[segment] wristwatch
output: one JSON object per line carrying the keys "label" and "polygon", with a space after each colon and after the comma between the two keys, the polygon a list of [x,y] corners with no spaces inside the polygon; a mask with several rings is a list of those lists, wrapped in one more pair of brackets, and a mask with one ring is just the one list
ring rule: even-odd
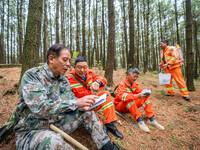
{"label": "wristwatch", "polygon": [[98,80],[94,81],[97,82],[100,86],[102,83],[102,82]]}

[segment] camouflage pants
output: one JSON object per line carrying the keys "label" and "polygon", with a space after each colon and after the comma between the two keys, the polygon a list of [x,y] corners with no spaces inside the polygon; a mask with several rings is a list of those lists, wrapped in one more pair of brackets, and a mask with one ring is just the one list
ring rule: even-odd
{"label": "camouflage pants", "polygon": [[[65,142],[63,136],[49,129],[42,129],[40,130],[33,130],[26,132],[16,132],[16,145],[17,149],[22,150],[53,150],[57,149],[61,150],[72,150],[73,148],[66,142]],[[78,115],[78,117],[71,117],[66,115],[66,118],[61,120],[57,123],[54,123],[54,125],[69,134],[76,130],[79,125],[82,125],[91,135],[91,136],[99,149],[101,149],[106,143],[110,141],[110,139],[108,135],[104,133],[100,123],[97,118],[93,110],[89,112],[86,112],[82,114]]]}

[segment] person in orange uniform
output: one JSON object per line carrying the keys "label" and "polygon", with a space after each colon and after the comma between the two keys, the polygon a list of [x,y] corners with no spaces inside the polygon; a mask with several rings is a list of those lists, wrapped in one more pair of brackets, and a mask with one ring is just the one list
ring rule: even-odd
{"label": "person in orange uniform", "polygon": [[[105,78],[94,74],[93,71],[89,70],[88,67],[88,63],[86,58],[81,56],[75,60],[74,66],[74,70],[67,75],[70,86],[72,91],[78,99],[87,95],[93,95],[93,91],[103,90],[106,84],[106,80]],[[117,123],[117,117],[115,111],[115,110],[111,97],[110,93],[108,91],[104,91],[100,93],[99,92],[98,96],[102,95],[105,93],[107,93],[107,101],[96,108],[93,110],[96,111],[102,108],[104,112],[105,120],[105,125],[108,131],[109,131],[115,135],[115,136],[120,138],[123,139],[123,135],[119,132],[114,124]],[[85,87],[83,85],[84,83]]]}
{"label": "person in orange uniform", "polygon": [[172,85],[172,79],[174,79],[178,86],[180,90],[180,92],[182,96],[186,101],[190,101],[190,99],[186,84],[185,85],[184,79],[181,72],[181,65],[184,64],[180,60],[178,56],[178,53],[175,49],[168,46],[168,42],[167,40],[163,40],[160,42],[160,46],[162,50],[161,53],[161,61],[160,65],[162,70],[164,69],[166,74],[167,73],[170,73],[171,75],[171,79],[170,84],[166,84],[167,91],[168,93],[164,95],[167,96],[174,96],[174,91]]}
{"label": "person in orange uniform", "polygon": [[117,94],[114,100],[115,109],[121,112],[125,112],[129,111],[137,121],[138,122],[138,126],[144,131],[146,132],[150,132],[149,128],[146,126],[144,122],[141,118],[141,114],[138,108],[142,106],[144,109],[149,120],[146,122],[152,125],[154,125],[159,129],[164,130],[164,127],[157,122],[154,118],[154,113],[151,105],[147,95],[144,94],[146,93],[142,93],[143,89],[139,87],[137,83],[135,82],[138,78],[139,76],[139,72],[137,68],[130,68],[128,71],[128,76],[118,85],[117,90]]}

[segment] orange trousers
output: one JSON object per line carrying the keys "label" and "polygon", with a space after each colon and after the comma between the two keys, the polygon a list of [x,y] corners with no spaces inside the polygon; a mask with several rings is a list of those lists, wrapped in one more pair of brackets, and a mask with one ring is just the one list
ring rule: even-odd
{"label": "orange trousers", "polygon": [[[97,111],[102,108],[104,113],[104,115],[106,119],[105,118],[105,123],[110,123],[117,120],[117,117],[115,111],[114,105],[112,100],[111,97],[110,93],[108,91],[104,91],[100,93],[99,92],[98,96],[103,95],[105,93],[107,93],[107,101],[104,103],[98,106],[94,111]],[[100,120],[101,124],[102,124],[102,123]]]}
{"label": "orange trousers", "polygon": [[138,108],[142,106],[144,109],[148,118],[150,118],[154,116],[154,113],[151,105],[149,100],[147,99],[149,98],[142,98],[144,99],[139,99],[134,101],[128,102],[121,101],[121,102],[116,105],[115,106],[116,110],[120,111],[121,112],[125,112],[129,111],[134,117],[137,120],[140,116],[141,118],[141,111],[140,113]]}
{"label": "orange trousers", "polygon": [[181,72],[181,67],[178,67],[174,69],[167,69],[166,67],[165,72],[166,73],[170,73],[171,75],[171,79],[170,84],[166,84],[165,86],[167,89],[168,94],[170,95],[174,95],[174,92],[172,84],[172,79],[174,79],[179,88],[180,92],[183,97],[189,96],[189,95],[186,84],[185,85],[184,79]]}

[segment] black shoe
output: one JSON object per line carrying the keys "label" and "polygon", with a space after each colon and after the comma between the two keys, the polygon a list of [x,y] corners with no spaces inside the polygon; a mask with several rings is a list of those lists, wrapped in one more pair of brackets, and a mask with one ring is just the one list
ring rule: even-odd
{"label": "black shoe", "polygon": [[173,96],[175,95],[171,95],[167,93],[167,94],[164,95],[166,96]]}
{"label": "black shoe", "polygon": [[127,149],[122,149],[117,145],[113,142],[113,145],[110,140],[109,142],[105,144],[102,148],[102,150],[125,150]]}
{"label": "black shoe", "polygon": [[121,139],[123,139],[123,135],[118,131],[114,124],[105,124],[105,126],[106,126],[108,131],[109,131],[117,137]]}
{"label": "black shoe", "polygon": [[190,102],[191,100],[190,101],[191,98],[187,96],[182,98],[185,99],[185,100]]}
{"label": "black shoe", "polygon": [[125,149],[121,149],[118,145],[113,142],[113,150],[127,150]]}

